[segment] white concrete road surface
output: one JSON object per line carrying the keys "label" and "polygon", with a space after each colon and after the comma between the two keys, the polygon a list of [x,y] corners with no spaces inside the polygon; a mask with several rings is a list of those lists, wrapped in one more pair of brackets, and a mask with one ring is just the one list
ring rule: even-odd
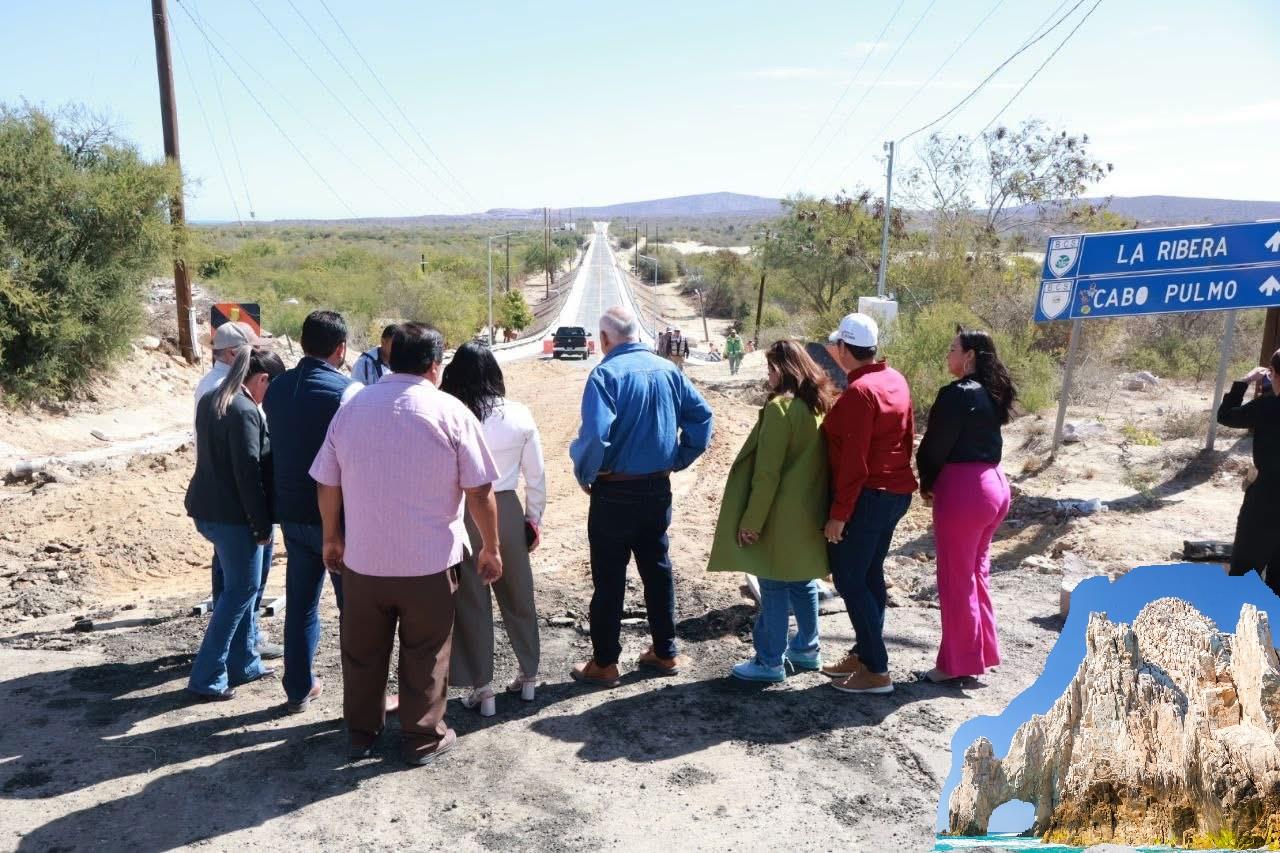
{"label": "white concrete road surface", "polygon": [[[617,260],[608,241],[608,222],[594,224],[595,230],[586,255],[583,260],[561,313],[551,329],[562,325],[583,327],[598,337],[598,319],[610,307],[621,305],[638,314],[638,309],[619,269]],[[542,337],[497,350],[495,354],[500,363],[543,356]],[[642,327],[641,334],[642,342],[653,345],[652,337]],[[587,360],[587,364],[598,363],[598,355]]]}

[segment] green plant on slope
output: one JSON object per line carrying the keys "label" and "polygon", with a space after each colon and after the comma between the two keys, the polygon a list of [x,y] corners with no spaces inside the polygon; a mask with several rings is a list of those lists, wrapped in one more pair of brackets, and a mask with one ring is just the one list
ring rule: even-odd
{"label": "green plant on slope", "polygon": [[134,146],[120,139],[102,122],[75,113],[56,119],[35,108],[14,109],[0,104],[0,382],[5,392],[21,400],[64,397],[86,383],[92,375],[128,349],[130,338],[140,330],[144,285],[174,247],[166,216],[166,202],[179,185],[176,170],[143,160]]}

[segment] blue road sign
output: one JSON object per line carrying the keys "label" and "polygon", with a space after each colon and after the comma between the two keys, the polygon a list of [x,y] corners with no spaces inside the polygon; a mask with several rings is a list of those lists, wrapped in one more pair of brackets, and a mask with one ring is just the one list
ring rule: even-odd
{"label": "blue road sign", "polygon": [[1060,320],[1280,306],[1280,220],[1263,222],[1052,237],[1048,242],[1040,293],[1035,312],[1036,322]]}

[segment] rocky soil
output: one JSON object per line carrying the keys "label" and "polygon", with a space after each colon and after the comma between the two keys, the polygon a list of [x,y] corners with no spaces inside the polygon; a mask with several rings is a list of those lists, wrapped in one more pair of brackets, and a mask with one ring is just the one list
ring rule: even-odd
{"label": "rocky soil", "polygon": [[[1060,628],[1059,605],[1064,577],[1167,560],[1186,538],[1230,538],[1249,448],[1234,434],[1217,455],[1200,455],[1194,434],[1165,432],[1171,413],[1207,407],[1207,390],[1177,387],[1117,392],[1115,405],[1072,410],[1072,420],[1101,421],[1103,429],[1046,465],[1048,418],[1023,417],[1008,431],[1006,466],[1020,493],[996,546],[993,585],[1005,662],[985,683],[935,688],[915,676],[932,665],[939,632],[928,513],[916,505],[901,525],[889,565],[893,599],[887,629],[897,692],[884,698],[837,695],[819,675],[799,675],[776,687],[752,688],[725,678],[731,664],[748,656],[753,606],[734,577],[704,573],[720,491],[732,457],[754,421],[763,361],[757,353],[733,381],[710,368],[702,375],[718,419],[715,444],[697,466],[677,477],[672,542],[679,601],[679,635],[695,665],[677,678],[652,680],[630,672],[615,691],[583,691],[566,675],[571,663],[589,654],[584,622],[590,587],[585,498],[572,481],[567,455],[586,369],[577,363],[529,362],[507,367],[510,395],[530,404],[543,430],[552,481],[545,544],[534,556],[544,643],[543,684],[533,705],[500,697],[498,717],[482,719],[451,702],[448,718],[463,737],[457,752],[430,769],[407,771],[396,763],[391,739],[377,759],[351,764],[344,759],[335,611],[327,605],[318,663],[327,691],[306,716],[286,716],[278,681],[250,685],[226,705],[190,705],[180,690],[205,623],[189,611],[208,592],[208,545],[196,536],[180,505],[192,464],[189,447],[136,458],[126,464],[17,479],[0,489],[0,695],[7,725],[0,729],[0,847],[39,850],[129,846],[146,851],[199,843],[217,849],[305,842],[317,849],[541,849],[774,847],[855,850],[928,849],[954,728],[976,714],[994,714],[1034,680]],[[7,414],[0,436],[20,435],[26,453],[63,453],[101,444],[90,425],[150,406],[170,406],[175,416],[154,430],[176,428],[197,373],[175,365],[167,384],[111,379],[101,400],[58,413]],[[637,582],[629,588],[624,664],[648,646],[643,599]],[[824,651],[838,656],[852,640],[845,615],[822,617]],[[134,373],[173,362],[163,353],[141,349]],[[269,590],[283,590],[283,548],[279,548]],[[515,666],[499,630],[499,674]],[[278,636],[282,619],[267,618],[263,625]]]}

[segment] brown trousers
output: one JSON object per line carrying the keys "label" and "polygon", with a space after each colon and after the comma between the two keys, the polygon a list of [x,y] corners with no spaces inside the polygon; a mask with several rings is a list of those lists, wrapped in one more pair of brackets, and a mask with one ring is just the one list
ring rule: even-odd
{"label": "brown trousers", "polygon": [[385,695],[391,653],[398,629],[400,648],[398,667],[400,722],[403,752],[407,757],[433,752],[448,730],[444,722],[457,580],[457,566],[440,573],[413,577],[377,577],[346,570],[343,574],[343,612],[341,622],[341,650],[344,697],[344,715],[353,745],[370,745],[383,728]]}

